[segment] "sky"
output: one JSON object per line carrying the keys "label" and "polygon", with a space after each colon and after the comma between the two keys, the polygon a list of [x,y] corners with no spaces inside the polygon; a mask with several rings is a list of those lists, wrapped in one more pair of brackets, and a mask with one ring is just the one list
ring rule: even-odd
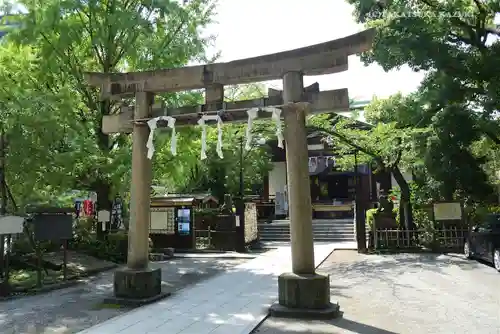
{"label": "sky", "polygon": [[[218,50],[222,53],[221,61],[229,61],[283,51],[323,42],[350,35],[363,30],[363,27],[355,22],[352,15],[352,7],[343,0],[309,0],[305,1],[275,0],[219,0],[216,19],[218,23],[209,28],[207,32],[217,36],[215,47],[211,52]],[[349,70],[341,73],[305,78],[305,86],[319,81],[321,91],[348,87],[350,99],[367,100],[373,96],[386,97],[398,92],[409,93],[417,89],[423,77],[423,73],[416,73],[408,68],[403,68],[397,71],[385,72],[377,65],[364,66],[357,56],[350,56],[349,61]],[[280,87],[280,81],[270,83],[274,87]]]}
{"label": "sky", "polygon": [[[222,56],[220,61],[230,61],[293,49],[323,42],[347,36],[363,30],[363,27],[355,22],[352,15],[353,8],[343,0],[309,0],[305,1],[275,0],[218,0],[216,24],[210,26],[206,33],[217,37],[214,47],[207,53],[214,54],[219,50]],[[379,97],[387,97],[399,91],[406,94],[416,90],[423,78],[423,73],[415,73],[407,67],[387,73],[379,66],[375,64],[365,67],[357,56],[349,56],[349,71],[339,73],[305,78],[305,86],[319,81],[321,91],[342,88],[348,88],[350,98],[356,100],[369,100],[375,95]],[[281,88],[281,81],[272,81],[269,86]]]}

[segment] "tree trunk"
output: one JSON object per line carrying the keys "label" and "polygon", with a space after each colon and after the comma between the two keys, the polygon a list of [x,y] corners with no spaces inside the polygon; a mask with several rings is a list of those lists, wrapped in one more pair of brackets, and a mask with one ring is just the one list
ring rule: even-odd
{"label": "tree trunk", "polygon": [[413,220],[410,188],[406,180],[402,174],[399,168],[397,166],[392,169],[392,174],[397,183],[401,190],[400,209],[400,226],[405,226],[405,230],[415,230],[415,226]]}
{"label": "tree trunk", "polygon": [[385,166],[384,165],[383,170],[382,170],[376,174],[376,182],[378,182],[380,186],[380,193],[383,194],[387,194],[390,192],[391,186],[391,177],[390,179],[391,173],[387,170]]}
{"label": "tree trunk", "polygon": [[221,202],[223,201],[225,194],[227,194],[228,193],[226,185],[226,170],[224,166],[217,166],[215,170],[213,175],[214,179],[212,185],[212,189],[211,194],[215,197]]}

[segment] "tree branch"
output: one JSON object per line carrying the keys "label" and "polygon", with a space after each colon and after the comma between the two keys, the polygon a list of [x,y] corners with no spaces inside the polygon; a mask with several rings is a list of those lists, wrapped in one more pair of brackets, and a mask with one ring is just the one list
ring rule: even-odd
{"label": "tree branch", "polygon": [[[96,42],[95,44],[92,20],[92,10],[91,8],[93,1],[91,0],[89,1],[88,2],[89,10],[88,14],[84,9],[83,11],[84,5],[80,10],[76,10],[79,16],[83,26],[89,35],[90,39],[90,43],[91,47],[94,51],[95,52],[99,62],[103,65],[103,48],[101,43],[100,48],[99,50],[99,46]],[[85,21],[82,15],[82,12],[87,17],[88,21],[88,27],[85,23]]]}
{"label": "tree branch", "polygon": [[497,135],[490,131],[485,131],[485,135],[493,141],[496,145],[500,145],[500,139]]}
{"label": "tree branch", "polygon": [[328,130],[318,127],[313,126],[309,126],[312,130],[329,135],[333,136],[337,138],[343,142],[357,150],[370,156],[382,167],[385,168],[385,164],[382,158],[377,154],[369,150],[358,145],[351,140],[340,134],[332,130]]}
{"label": "tree branch", "polygon": [[[111,56],[109,56],[111,67],[115,67],[119,63],[122,58],[135,43],[139,37],[141,33],[141,29],[135,29],[133,34],[131,38],[126,40],[121,43],[121,49],[117,48],[114,50],[117,54],[115,59],[113,61]],[[137,8],[137,13],[141,13],[146,8],[142,3],[138,9]],[[150,10],[147,17],[143,20],[149,21],[150,18],[153,12],[154,11]],[[116,37],[119,41],[122,37],[121,35]],[[140,14],[138,14],[138,18],[140,18]],[[125,36],[125,34],[122,35]]]}

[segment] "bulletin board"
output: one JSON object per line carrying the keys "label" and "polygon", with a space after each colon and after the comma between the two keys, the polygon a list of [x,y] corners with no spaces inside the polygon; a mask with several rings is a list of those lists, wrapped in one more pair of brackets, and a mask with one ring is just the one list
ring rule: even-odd
{"label": "bulletin board", "polygon": [[463,216],[462,210],[462,206],[460,202],[442,202],[440,203],[434,203],[433,206],[434,219],[437,221],[450,220],[461,220]]}

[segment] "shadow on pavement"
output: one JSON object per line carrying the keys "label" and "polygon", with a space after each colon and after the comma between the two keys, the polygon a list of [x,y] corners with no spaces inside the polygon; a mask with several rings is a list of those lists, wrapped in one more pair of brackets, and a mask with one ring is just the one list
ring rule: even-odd
{"label": "shadow on pavement", "polygon": [[[357,257],[356,261],[336,262],[325,262],[321,268],[322,272],[335,273],[344,278],[357,278],[362,277],[369,278],[384,279],[384,277],[393,277],[410,272],[419,272],[423,270],[427,270],[445,275],[450,275],[443,269],[455,266],[463,270],[472,270],[484,267],[484,264],[472,260],[468,260],[453,254],[413,254],[407,253],[405,254],[381,255],[365,255]],[[391,274],[389,275],[380,275],[382,274]]]}
{"label": "shadow on pavement", "polygon": [[313,333],[318,334],[331,334],[344,333],[347,331],[351,333],[366,334],[401,334],[399,333],[390,331],[344,318],[342,316],[338,318],[330,321],[289,319],[268,317],[262,325],[254,330],[251,334],[283,334],[290,333],[301,334],[299,333],[309,334]]}
{"label": "shadow on pavement", "polygon": [[[46,294],[31,296],[0,303],[0,334],[17,334],[21,333],[38,334],[66,334],[75,333],[109,319],[128,312],[132,309],[113,305],[104,305],[103,300],[113,294],[113,270],[86,279],[81,284],[74,287],[54,291]],[[167,261],[152,262],[150,267],[162,269],[162,276],[163,284],[169,287],[174,292],[197,284],[221,273],[231,270],[235,266],[249,260],[247,259],[188,258],[175,258]]]}
{"label": "shadow on pavement", "polygon": [[332,321],[331,320],[330,325],[350,331],[354,333],[363,334],[400,334],[398,333],[386,330],[365,324],[364,324],[351,320],[342,317]]}
{"label": "shadow on pavement", "polygon": [[333,296],[337,296],[345,298],[349,298],[351,297],[341,291],[346,290],[347,290],[351,287],[347,286],[334,285],[330,284],[330,294]]}

